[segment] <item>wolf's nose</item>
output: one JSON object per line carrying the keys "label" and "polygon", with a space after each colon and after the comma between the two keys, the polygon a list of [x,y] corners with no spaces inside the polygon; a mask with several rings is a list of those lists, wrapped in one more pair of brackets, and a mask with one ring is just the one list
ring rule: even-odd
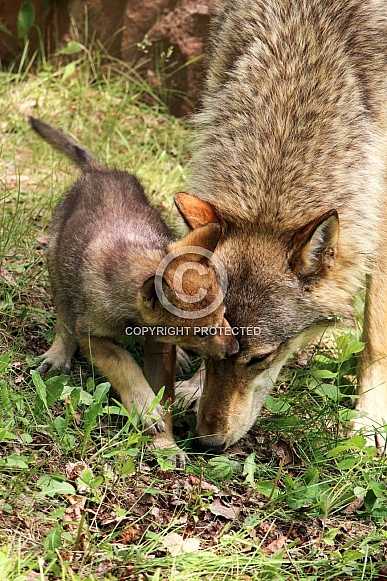
{"label": "wolf's nose", "polygon": [[197,438],[192,442],[192,446],[195,452],[204,452],[209,453],[215,455],[220,455],[225,449],[225,444],[217,444],[211,443],[202,438]]}
{"label": "wolf's nose", "polygon": [[239,353],[240,348],[238,340],[233,336],[232,339],[233,339],[226,347],[226,356],[229,357],[233,356]]}

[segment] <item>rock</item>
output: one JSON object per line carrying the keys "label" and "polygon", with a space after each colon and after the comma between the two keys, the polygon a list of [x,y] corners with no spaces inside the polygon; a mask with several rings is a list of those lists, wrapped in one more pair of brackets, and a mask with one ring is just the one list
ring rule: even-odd
{"label": "rock", "polygon": [[[32,0],[35,8],[35,23],[41,26],[45,34],[46,44],[51,53],[71,40],[79,40],[88,45],[93,37],[104,45],[109,53],[123,60],[144,76],[159,96],[168,103],[173,113],[181,115],[190,112],[198,101],[202,87],[204,65],[203,52],[209,26],[210,15],[216,0],[109,0],[108,4],[105,0],[54,0],[45,11],[43,0]],[[10,62],[21,49],[22,41],[16,41],[18,5],[10,0],[3,0],[0,6],[0,19],[8,28],[13,36],[0,31],[0,57],[4,63]],[[37,45],[37,34],[33,28],[30,35],[31,51],[35,50]],[[71,13],[75,26],[71,24],[69,16]],[[53,39],[60,39],[56,45]]]}

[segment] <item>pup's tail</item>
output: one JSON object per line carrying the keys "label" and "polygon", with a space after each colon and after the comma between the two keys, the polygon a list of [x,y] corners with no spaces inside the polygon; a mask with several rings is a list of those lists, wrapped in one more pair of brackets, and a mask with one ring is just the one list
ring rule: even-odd
{"label": "pup's tail", "polygon": [[29,119],[32,129],[41,137],[53,147],[64,154],[84,171],[101,170],[105,167],[89,152],[78,145],[75,141],[56,129],[41,121],[33,117],[29,117]]}

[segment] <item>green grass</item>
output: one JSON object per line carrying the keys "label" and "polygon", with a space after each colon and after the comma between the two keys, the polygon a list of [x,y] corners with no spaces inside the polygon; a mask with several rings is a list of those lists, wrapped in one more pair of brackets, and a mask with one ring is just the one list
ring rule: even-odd
{"label": "green grass", "polygon": [[[362,437],[345,440],[342,429],[349,417],[354,378],[354,355],[361,347],[353,334],[338,334],[305,351],[283,373],[256,428],[221,457],[191,456],[186,472],[172,472],[167,458],[147,451],[147,438],[116,401],[107,398],[107,388],[83,359],[76,360],[70,377],[63,376],[41,379],[34,371],[37,355],[43,352],[52,340],[55,320],[44,262],[44,242],[56,201],[74,179],[75,168],[30,132],[26,115],[33,114],[71,134],[109,165],[127,169],[139,175],[157,208],[173,223],[172,194],[184,187],[190,126],[171,116],[152,90],[121,62],[102,66],[97,55],[87,53],[57,69],[48,64],[33,73],[28,66],[0,73],[1,134],[0,326],[0,581],[125,579],[154,580],[272,580],[323,581],[331,579],[380,581],[386,577],[387,527],[386,459],[376,460]],[[176,417],[176,433],[183,441],[192,435],[194,418],[187,412]]]}

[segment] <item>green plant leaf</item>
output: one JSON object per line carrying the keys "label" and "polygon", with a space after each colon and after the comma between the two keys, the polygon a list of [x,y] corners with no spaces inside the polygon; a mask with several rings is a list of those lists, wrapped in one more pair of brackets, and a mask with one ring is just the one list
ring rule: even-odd
{"label": "green plant leaf", "polygon": [[270,395],[266,397],[265,406],[268,410],[269,411],[273,413],[284,413],[288,412],[291,408],[291,406],[286,402],[280,401]]}
{"label": "green plant leaf", "polygon": [[71,62],[64,66],[63,68],[63,72],[62,81],[64,81],[66,80],[76,72],[76,64],[75,62]]}
{"label": "green plant leaf", "polygon": [[83,49],[83,46],[79,43],[73,40],[68,42],[65,46],[56,52],[57,55],[69,55],[76,54],[80,53]]}
{"label": "green plant leaf", "polygon": [[9,363],[10,363],[11,357],[9,353],[4,353],[0,354],[0,376],[3,375],[3,374],[7,368]]}
{"label": "green plant leaf", "polygon": [[30,372],[37,394],[37,400],[41,400],[40,401],[47,412],[49,413],[49,409],[47,401],[47,392],[45,383],[42,378],[40,374],[35,369]]}
{"label": "green plant leaf", "polygon": [[371,512],[377,500],[377,496],[373,490],[368,490],[364,498],[364,505],[366,509],[366,510]]}
{"label": "green plant leaf", "polygon": [[256,454],[257,453],[253,452],[245,459],[242,475],[246,477],[245,482],[252,484],[254,483],[255,465],[255,458]]}
{"label": "green plant leaf", "polygon": [[174,465],[173,464],[170,460],[163,458],[161,456],[157,457],[157,461],[162,471],[170,471],[174,469]]}
{"label": "green plant leaf", "polygon": [[6,34],[11,37],[13,37],[13,35],[8,28],[4,22],[0,19],[0,32],[2,32]]}
{"label": "green plant leaf", "polygon": [[45,386],[46,398],[47,406],[50,408],[55,402],[59,400],[66,385],[70,377],[62,374],[62,375],[50,377],[49,379],[45,380]]}
{"label": "green plant leaf", "polygon": [[354,457],[350,457],[344,459],[337,464],[337,467],[338,469],[343,471],[351,469],[357,462],[358,460],[358,458]]}
{"label": "green plant leaf", "polygon": [[319,476],[319,472],[317,468],[315,467],[309,467],[306,471],[304,475],[304,480],[306,485],[310,485],[315,484],[318,482]]}
{"label": "green plant leaf", "polygon": [[339,388],[335,385],[322,383],[318,388],[317,391],[318,391],[323,394],[328,398],[334,401],[338,401],[339,400],[341,396]]}
{"label": "green plant leaf", "polygon": [[233,476],[233,471],[229,457],[224,456],[220,456],[211,459],[208,463],[208,468],[205,473],[211,478],[218,480],[228,479]]}
{"label": "green plant leaf", "polygon": [[315,378],[320,379],[329,379],[337,377],[337,373],[331,371],[327,369],[313,369],[312,368],[311,373]]}
{"label": "green plant leaf", "polygon": [[93,402],[85,413],[84,416],[84,423],[88,430],[91,431],[95,425],[97,416],[102,414],[102,404],[106,401],[106,397],[108,392],[110,388],[110,384],[106,382],[98,385],[93,395]]}
{"label": "green plant leaf", "polygon": [[364,347],[365,347],[365,343],[357,341],[350,341],[347,345],[343,347],[341,355],[341,360],[344,361],[348,360],[352,355],[360,352],[363,351]]}
{"label": "green plant leaf", "polygon": [[54,419],[53,424],[54,427],[59,436],[59,437],[63,437],[65,434],[68,427],[68,423],[65,418],[59,416]]}
{"label": "green plant leaf", "polygon": [[364,554],[359,551],[355,550],[346,550],[343,555],[343,562],[346,563],[351,563],[354,561],[361,560],[359,559],[364,559]]}
{"label": "green plant leaf", "polygon": [[321,538],[321,540],[330,546],[334,546],[335,542],[334,543],[335,538],[338,533],[340,529],[338,528],[332,528],[325,532]]}
{"label": "green plant leaf", "polygon": [[59,548],[62,543],[61,529],[59,526],[55,526],[54,528],[49,531],[44,542],[44,547],[45,551],[50,551],[54,552],[57,548]]}
{"label": "green plant leaf", "polygon": [[131,474],[135,472],[135,466],[134,462],[130,457],[124,464],[120,470],[120,475],[122,475]]}
{"label": "green plant leaf", "polygon": [[60,495],[67,494],[71,495],[75,494],[75,488],[69,483],[65,481],[59,481],[55,479],[48,475],[43,475],[38,479],[37,483],[37,487],[41,489],[41,492],[37,493],[40,496],[47,496],[52,497],[58,494]]}
{"label": "green plant leaf", "polygon": [[17,20],[17,26],[18,40],[25,39],[28,37],[30,30],[34,23],[35,17],[35,9],[33,3],[29,0],[25,0],[22,5],[18,13]]}

